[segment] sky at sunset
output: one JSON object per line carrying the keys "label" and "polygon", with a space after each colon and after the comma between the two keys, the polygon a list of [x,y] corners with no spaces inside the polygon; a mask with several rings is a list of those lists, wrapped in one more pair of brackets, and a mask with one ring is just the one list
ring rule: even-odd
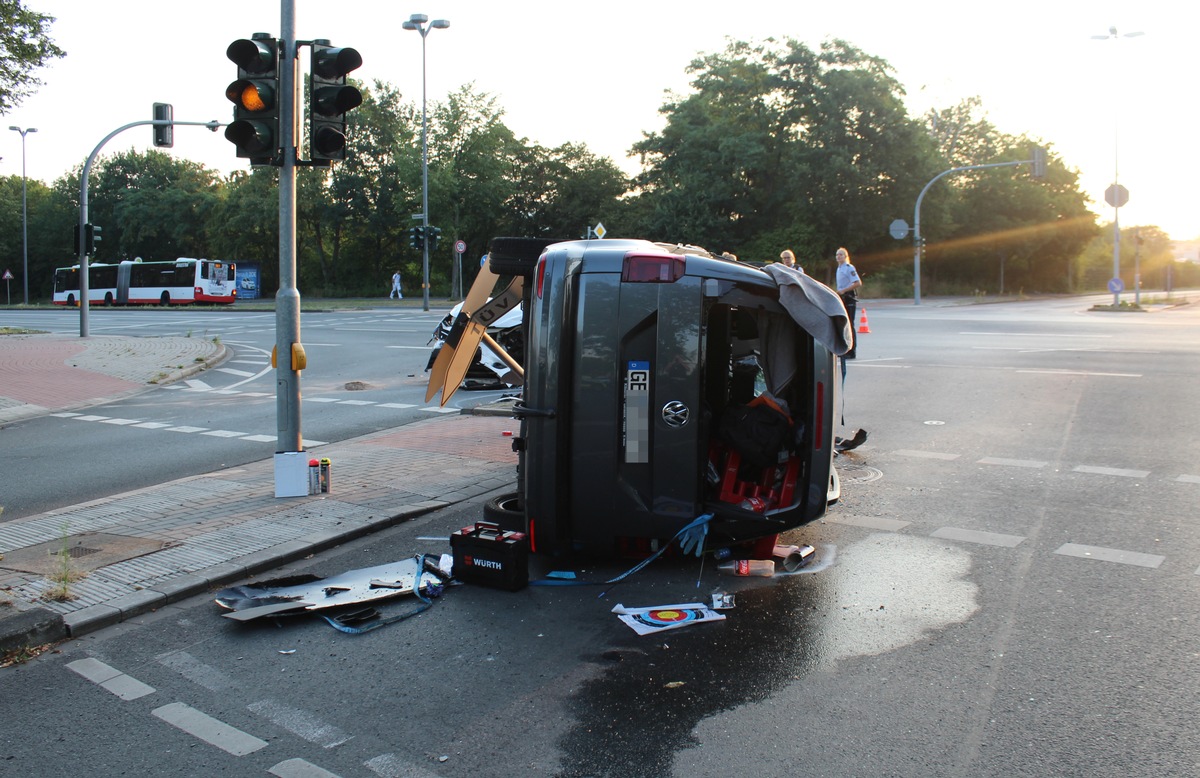
{"label": "sky at sunset", "polygon": [[[365,65],[352,75],[368,84],[379,79],[397,86],[406,100],[421,101],[422,37],[400,26],[413,12],[450,20],[451,28],[432,30],[426,40],[428,100],[433,104],[467,83],[496,98],[515,134],[547,147],[577,141],[634,173],[638,162],[625,154],[645,133],[660,130],[665,91],[687,91],[687,66],[696,56],[723,50],[726,39],[796,38],[815,48],[827,38],[841,38],[893,65],[913,116],[978,95],[990,121],[1005,133],[1042,138],[1068,166],[1077,169],[1102,223],[1111,223],[1113,209],[1104,204],[1104,192],[1118,173],[1131,198],[1120,212],[1121,226],[1157,225],[1178,240],[1200,238],[1200,60],[1193,40],[1200,29],[1200,7],[1184,1],[1041,0],[969,5],[913,0],[905,4],[868,0],[852,3],[713,2],[709,0],[587,3],[455,0],[402,3],[392,0],[294,0],[297,39],[324,38],[359,50]],[[124,0],[25,0],[26,6],[57,18],[50,35],[68,55],[38,73],[45,85],[5,117],[3,126],[37,127],[25,140],[28,177],[50,183],[84,161],[108,134],[130,122],[151,118],[152,102],[171,102],[177,121],[229,121],[233,111],[223,92],[237,71],[224,55],[229,42],[262,31],[278,36],[282,25],[280,0],[216,0],[193,4]],[[177,127],[171,154],[225,172],[246,166],[223,135],[200,127]],[[0,175],[21,175],[21,136],[0,132]],[[150,127],[136,127],[115,136],[103,152],[152,148]],[[912,204],[894,215],[912,222]],[[1097,40],[1115,26],[1121,38]]]}

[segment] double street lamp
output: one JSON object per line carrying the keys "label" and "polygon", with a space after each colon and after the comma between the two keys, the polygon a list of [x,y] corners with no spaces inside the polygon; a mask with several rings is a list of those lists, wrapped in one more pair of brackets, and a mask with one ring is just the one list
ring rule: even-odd
{"label": "double street lamp", "polygon": [[25,163],[25,138],[28,133],[37,132],[37,128],[29,128],[23,129],[17,126],[9,126],[10,130],[20,133],[22,140],[22,221],[23,243],[23,270],[24,304],[29,305],[28,274],[28,249],[27,226],[27,183]]}
{"label": "double street lamp", "polygon": [[423,228],[423,311],[429,311],[429,244],[430,239],[428,197],[428,157],[427,134],[425,39],[431,29],[447,29],[451,23],[444,19],[437,19],[430,22],[425,14],[414,14],[402,24],[402,29],[418,31],[422,38],[422,172],[423,176],[422,193],[422,211],[421,216]]}

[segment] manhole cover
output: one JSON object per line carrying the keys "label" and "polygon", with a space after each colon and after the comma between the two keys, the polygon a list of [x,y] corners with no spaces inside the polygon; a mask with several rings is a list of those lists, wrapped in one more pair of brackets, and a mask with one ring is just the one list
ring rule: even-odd
{"label": "manhole cover", "polygon": [[64,552],[70,559],[71,569],[76,572],[89,572],[102,567],[162,550],[170,544],[155,540],[102,533],[82,533],[6,552],[0,562],[0,568],[46,576],[54,575],[62,569]]}
{"label": "manhole cover", "polygon": [[842,483],[865,483],[877,480],[882,477],[882,471],[864,464],[854,463],[838,463],[836,467]]}
{"label": "manhole cover", "polygon": [[352,381],[344,384],[344,389],[348,391],[361,391],[369,389],[370,387],[367,383],[359,381]]}

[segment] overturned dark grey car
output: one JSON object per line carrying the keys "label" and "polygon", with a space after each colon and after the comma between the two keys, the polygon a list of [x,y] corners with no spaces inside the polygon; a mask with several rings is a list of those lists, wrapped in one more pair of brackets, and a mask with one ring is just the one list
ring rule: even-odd
{"label": "overturned dark grey car", "polygon": [[515,409],[521,423],[517,490],[492,503],[492,517],[528,533],[535,554],[612,553],[633,545],[667,541],[693,520],[710,513],[708,543],[732,543],[770,536],[817,519],[838,496],[837,475],[833,465],[835,417],[839,393],[836,354],[844,352],[853,332],[833,291],[783,266],[760,268],[715,256],[699,248],[632,240],[603,240],[536,243],[527,239],[495,239],[490,254],[504,272],[525,274],[525,377],[522,401]]}

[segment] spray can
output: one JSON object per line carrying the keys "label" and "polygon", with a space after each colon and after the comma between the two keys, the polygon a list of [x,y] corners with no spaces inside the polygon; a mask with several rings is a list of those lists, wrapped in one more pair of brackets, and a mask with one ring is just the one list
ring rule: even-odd
{"label": "spray can", "polygon": [[309,459],[308,480],[308,494],[316,494],[320,492],[320,471],[318,459]]}
{"label": "spray can", "polygon": [[331,460],[328,458],[321,458],[319,466],[319,474],[320,492],[325,493],[330,492]]}
{"label": "spray can", "polygon": [[718,565],[718,570],[733,575],[744,576],[772,577],[775,573],[775,564],[773,560],[732,560]]}

